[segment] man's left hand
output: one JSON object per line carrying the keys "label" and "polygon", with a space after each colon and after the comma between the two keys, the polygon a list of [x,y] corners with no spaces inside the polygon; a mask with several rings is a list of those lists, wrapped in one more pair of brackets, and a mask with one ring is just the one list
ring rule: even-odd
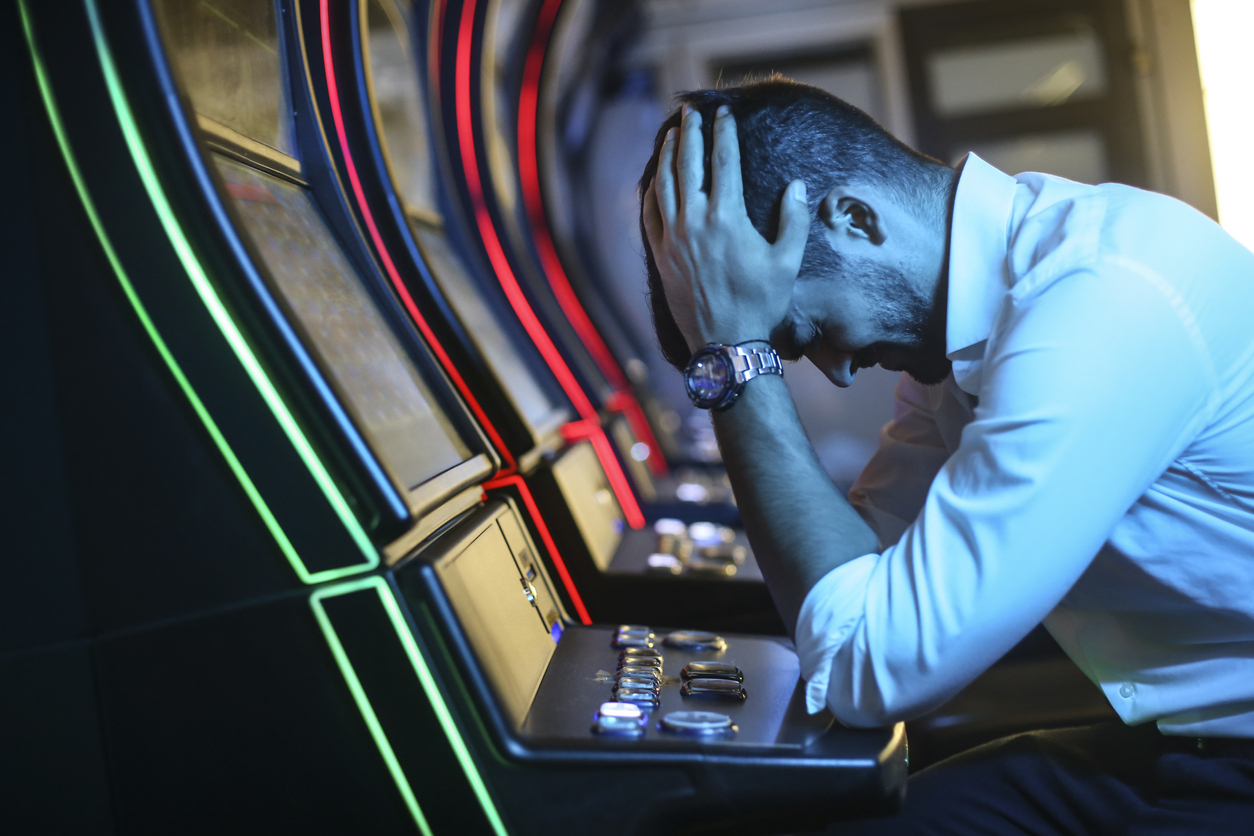
{"label": "man's left hand", "polygon": [[702,189],[704,148],[701,114],[686,104],[681,126],[668,132],[659,155],[657,173],[642,199],[646,231],[670,309],[691,351],[712,342],[730,344],[766,339],[787,314],[811,224],[803,180],[792,181],[783,194],[778,235],[772,245],[753,227],[745,209],[736,125],[726,106],[719,107],[713,131],[711,184],[708,196]]}

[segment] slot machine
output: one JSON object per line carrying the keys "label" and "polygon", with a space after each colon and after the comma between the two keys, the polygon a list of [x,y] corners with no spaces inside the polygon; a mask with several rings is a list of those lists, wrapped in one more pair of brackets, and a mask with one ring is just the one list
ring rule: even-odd
{"label": "slot machine", "polygon": [[[780,637],[683,629],[687,624],[581,624],[570,618],[513,498],[483,491],[501,464],[492,443],[413,321],[403,316],[352,212],[326,146],[330,134],[310,88],[311,41],[301,7],[283,2],[139,2],[53,7],[22,1],[17,6],[27,65],[19,79],[29,117],[38,250],[60,357],[51,379],[66,407],[62,451],[76,482],[72,518],[85,538],[75,553],[82,601],[75,651],[87,665],[78,714],[91,761],[73,760],[100,812],[97,832],[652,833],[698,828],[777,832],[890,809],[900,800],[906,771],[904,729],[851,730],[806,712],[795,653]],[[46,824],[65,816],[62,786],[36,769],[18,784]],[[63,699],[13,721],[52,728]]]}
{"label": "slot machine", "polygon": [[[600,415],[535,318],[531,324],[548,353],[539,352],[497,279],[510,265],[475,257],[476,235],[495,234],[485,204],[465,213],[447,184],[452,161],[441,152],[440,110],[429,107],[424,75],[437,76],[441,46],[431,33],[451,25],[447,8],[373,0],[327,7],[313,1],[302,6],[307,41],[320,41],[325,48],[310,55],[311,75],[321,111],[337,114],[327,131],[341,180],[350,184],[350,203],[410,318],[442,344],[451,374],[461,374],[464,394],[502,456],[504,467],[489,487],[510,491],[527,508],[532,534],[544,545],[566,603],[577,616],[605,620],[684,621],[698,626],[773,632],[782,631],[743,534],[709,521],[655,520],[643,529],[632,527],[615,491],[614,469],[620,465],[608,438],[626,419],[614,419],[608,434],[600,431]],[[417,59],[428,42],[431,62]]]}

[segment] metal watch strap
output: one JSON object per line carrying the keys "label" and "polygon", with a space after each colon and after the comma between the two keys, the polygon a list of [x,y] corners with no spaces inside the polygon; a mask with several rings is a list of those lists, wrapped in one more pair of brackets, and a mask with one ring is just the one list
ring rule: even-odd
{"label": "metal watch strap", "polygon": [[743,343],[729,347],[732,361],[736,374],[737,383],[742,384],[755,377],[765,374],[783,374],[782,362],[777,352],[766,343],[754,341],[756,343]]}

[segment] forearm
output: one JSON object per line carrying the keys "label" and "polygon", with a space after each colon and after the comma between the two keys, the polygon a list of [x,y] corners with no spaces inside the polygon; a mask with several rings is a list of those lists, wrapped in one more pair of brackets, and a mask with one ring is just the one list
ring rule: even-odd
{"label": "forearm", "polygon": [[817,581],[834,568],[861,555],[879,550],[874,532],[836,488],[821,467],[799,420],[783,377],[765,375],[750,382],[739,400],[729,409],[715,413],[714,424],[725,463],[734,488],[747,533],[768,586],[787,628],[792,632],[805,596]]}

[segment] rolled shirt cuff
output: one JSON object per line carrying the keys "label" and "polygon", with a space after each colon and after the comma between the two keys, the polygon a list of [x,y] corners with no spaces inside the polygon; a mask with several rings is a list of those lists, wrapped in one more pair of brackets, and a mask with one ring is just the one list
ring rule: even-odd
{"label": "rolled shirt cuff", "polygon": [[856,558],[833,569],[821,578],[809,591],[800,610],[795,633],[795,641],[802,676],[806,681],[806,706],[809,713],[817,713],[827,706],[827,693],[830,682],[833,658],[863,618],[867,585],[880,554],[871,553]]}

